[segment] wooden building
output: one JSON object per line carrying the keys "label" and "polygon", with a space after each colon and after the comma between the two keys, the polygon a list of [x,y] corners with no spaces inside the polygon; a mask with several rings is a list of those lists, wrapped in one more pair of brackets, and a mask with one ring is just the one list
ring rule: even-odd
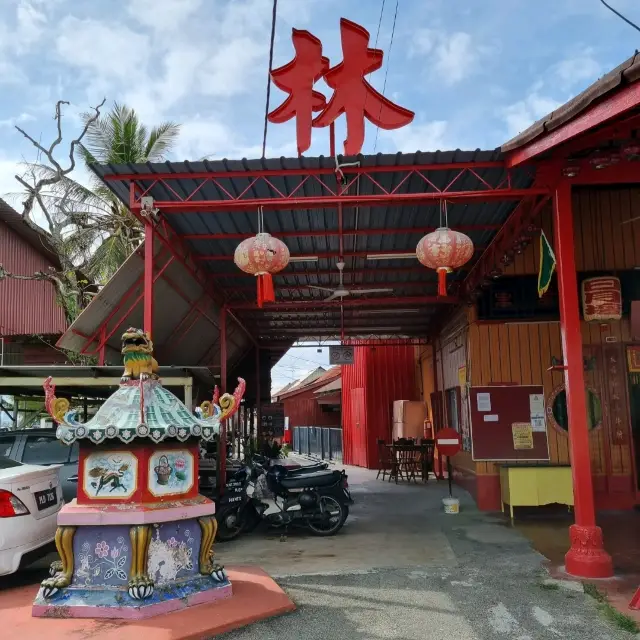
{"label": "wooden building", "polygon": [[[479,461],[473,451],[469,389],[476,387],[523,385],[540,385],[544,392],[549,463],[570,465],[564,384],[563,358],[556,283],[539,299],[537,291],[537,276],[540,259],[540,243],[531,241],[505,268],[501,277],[488,285],[475,305],[460,310],[441,332],[432,348],[424,349],[420,358],[424,383],[424,394],[435,415],[436,423],[447,423],[458,429],[463,437],[463,450],[453,461],[457,480],[474,495],[481,510],[501,509],[500,461]],[[632,301],[640,299],[640,221],[631,221],[640,209],[640,187],[585,187],[574,190],[574,243],[579,286],[586,278],[607,274],[620,278],[623,304],[621,320],[581,322],[585,377],[589,411],[589,440],[596,504],[597,508],[628,509],[637,503],[639,485],[637,453],[640,449],[640,387],[632,382],[627,365],[628,351],[640,342],[637,307],[631,313]],[[540,213],[538,224],[553,245],[554,236],[550,205]],[[632,333],[632,317],[636,327]]]}
{"label": "wooden building", "polygon": [[[62,306],[57,302],[55,288],[51,282],[6,278],[0,280],[0,365],[26,365],[61,364],[66,362],[66,355],[54,347],[56,340],[68,328]],[[8,272],[20,275],[32,275],[37,272],[61,268],[56,254],[50,244],[47,234],[30,226],[4,201],[0,199],[0,266]]]}

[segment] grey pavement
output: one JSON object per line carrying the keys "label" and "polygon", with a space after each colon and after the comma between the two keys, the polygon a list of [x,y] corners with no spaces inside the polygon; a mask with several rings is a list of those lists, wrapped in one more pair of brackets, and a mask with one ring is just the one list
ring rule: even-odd
{"label": "grey pavement", "polygon": [[334,538],[315,538],[300,532],[284,538],[262,530],[248,537],[216,547],[218,559],[225,564],[256,564],[268,571],[295,601],[299,610],[289,615],[264,622],[224,635],[225,640],[378,640],[538,640],[560,638],[568,640],[627,640],[634,636],[615,627],[600,617],[593,600],[582,592],[579,583],[551,583],[542,567],[543,557],[532,549],[528,541],[508,525],[508,520],[478,512],[470,496],[457,487],[454,494],[461,499],[461,514],[444,515],[440,501],[447,493],[446,483],[431,482],[426,485],[391,484],[375,479],[375,472],[347,467],[355,503],[344,529]]}

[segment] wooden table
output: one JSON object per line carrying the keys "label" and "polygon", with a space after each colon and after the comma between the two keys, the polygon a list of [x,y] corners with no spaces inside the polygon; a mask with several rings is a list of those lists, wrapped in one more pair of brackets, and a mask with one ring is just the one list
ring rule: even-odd
{"label": "wooden table", "polygon": [[428,453],[430,447],[433,452],[434,444],[433,440],[419,444],[403,443],[386,444],[385,446],[391,450],[391,454],[396,462],[396,479],[404,473],[408,480],[415,479],[416,474],[419,470],[422,481],[428,481],[428,475],[431,470],[433,459],[429,460]]}

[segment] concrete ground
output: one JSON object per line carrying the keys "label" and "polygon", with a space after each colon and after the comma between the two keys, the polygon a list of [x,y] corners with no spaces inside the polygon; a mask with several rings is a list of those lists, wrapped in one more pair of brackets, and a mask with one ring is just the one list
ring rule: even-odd
{"label": "concrete ground", "polygon": [[543,557],[532,549],[529,542],[504,519],[479,513],[469,495],[457,487],[454,494],[461,498],[461,514],[445,515],[440,504],[447,491],[446,483],[431,482],[427,485],[391,484],[375,479],[375,472],[348,467],[350,485],[356,503],[343,530],[334,538],[314,538],[300,531],[284,539],[263,530],[232,543],[217,546],[218,559],[225,564],[257,564],[273,575],[299,607],[298,612],[225,635],[229,640],[349,640],[353,639],[438,640],[531,640],[561,638],[568,640],[621,640],[635,637],[602,619],[594,600],[584,594],[579,583],[552,582],[542,568]]}

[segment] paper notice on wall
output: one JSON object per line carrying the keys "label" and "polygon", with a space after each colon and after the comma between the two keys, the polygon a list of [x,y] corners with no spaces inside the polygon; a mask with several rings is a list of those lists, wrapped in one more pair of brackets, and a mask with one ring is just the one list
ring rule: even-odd
{"label": "paper notice on wall", "polygon": [[491,411],[491,397],[490,393],[484,393],[477,393],[477,410],[480,412],[487,412]]}
{"label": "paper notice on wall", "polygon": [[483,416],[484,422],[498,422],[499,420],[499,416],[495,414],[488,414]]}
{"label": "paper notice on wall", "polygon": [[544,394],[529,394],[530,412],[532,415],[537,414],[544,414]]}
{"label": "paper notice on wall", "polygon": [[533,434],[532,425],[529,423],[512,423],[512,431],[514,450],[533,449]]}
{"label": "paper notice on wall", "polygon": [[544,407],[544,394],[529,394],[530,410],[530,422],[533,432],[546,432],[546,423]]}
{"label": "paper notice on wall", "polygon": [[546,420],[544,415],[540,416],[532,416],[531,420],[532,432],[546,432]]}

